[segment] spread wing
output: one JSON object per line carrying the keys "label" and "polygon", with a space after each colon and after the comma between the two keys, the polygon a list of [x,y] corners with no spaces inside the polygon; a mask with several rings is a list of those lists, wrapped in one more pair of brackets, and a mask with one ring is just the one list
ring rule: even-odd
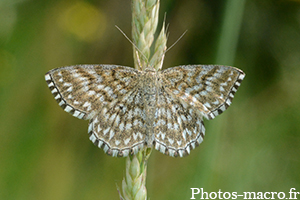
{"label": "spread wing", "polygon": [[190,105],[201,112],[204,117],[208,119],[212,119],[226,110],[230,105],[235,93],[240,85],[245,75],[242,71],[234,67],[213,65],[187,65],[185,66],[180,66],[167,69],[161,72],[162,76],[163,85],[165,85],[165,89]]}
{"label": "spread wing", "polygon": [[47,84],[59,105],[67,112],[80,119],[90,119],[89,128],[90,140],[96,145],[104,150],[108,154],[114,156],[126,156],[130,153],[137,153],[143,147],[145,138],[145,130],[144,125],[145,117],[143,103],[143,99],[139,83],[139,71],[132,68],[120,66],[108,65],[78,65],[55,69],[48,72],[45,76]]}
{"label": "spread wing", "polygon": [[134,87],[137,81],[137,77],[138,71],[132,68],[122,66],[110,65],[77,65],[75,66],[71,66],[59,68],[50,71],[45,75],[45,79],[54,97],[60,106],[67,112],[80,119],[90,119],[99,112],[102,107],[109,104],[115,99],[121,97]]}
{"label": "spread wing", "polygon": [[194,149],[197,146],[202,142],[204,137],[205,131],[204,125],[202,119],[203,117],[200,112],[199,112],[190,105],[185,102],[172,93],[168,92],[162,87],[161,87],[158,95],[156,112],[154,124],[155,140],[155,148],[161,152],[168,155],[173,156],[179,156],[181,157],[190,154],[190,150]]}
{"label": "spread wing", "polygon": [[114,156],[127,156],[130,154],[136,154],[144,146],[145,142],[146,132],[145,127],[145,123],[146,119],[144,107],[143,96],[139,87],[138,85],[127,93],[121,99],[117,99],[113,102],[105,106],[90,122],[89,126],[90,140],[96,145],[101,148],[108,154]]}

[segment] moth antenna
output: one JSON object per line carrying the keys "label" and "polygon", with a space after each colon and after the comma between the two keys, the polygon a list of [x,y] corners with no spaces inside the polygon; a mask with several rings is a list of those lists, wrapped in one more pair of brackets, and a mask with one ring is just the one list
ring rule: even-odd
{"label": "moth antenna", "polygon": [[167,52],[178,43],[181,38],[185,35],[188,30],[186,30],[173,44],[167,49],[165,50],[165,54]]}
{"label": "moth antenna", "polygon": [[139,50],[139,49],[129,38],[116,24],[115,26],[124,36],[135,48],[143,57],[148,63],[148,60],[146,56],[140,51],[142,50]]}

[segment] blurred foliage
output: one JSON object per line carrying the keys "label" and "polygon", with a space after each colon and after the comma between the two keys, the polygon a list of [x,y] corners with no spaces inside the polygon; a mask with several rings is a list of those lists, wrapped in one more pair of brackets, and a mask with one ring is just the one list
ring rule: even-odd
{"label": "blurred foliage", "polygon": [[[161,4],[160,25],[166,12],[166,21],[169,25],[169,47],[185,30],[189,31],[174,48],[167,53],[164,68],[184,64],[223,64],[236,66],[244,71],[247,75],[235,97],[233,104],[226,112],[212,121],[205,121],[207,134],[204,142],[186,158],[171,158],[155,151],[151,155],[148,167],[147,186],[149,199],[191,199],[191,187],[203,188],[208,192],[226,191],[230,192],[263,191],[288,192],[291,187],[300,191],[300,124],[299,104],[300,99],[300,1],[276,0],[248,1],[235,8],[240,12],[234,12],[228,4],[238,0],[184,0],[163,0]],[[118,25],[129,36],[131,32],[131,13],[129,0],[70,0],[66,1],[52,0],[0,0],[0,178],[0,199],[10,200],[21,199],[73,199],[119,199],[115,184],[120,184],[125,171],[125,159],[107,156],[89,141],[87,131],[87,121],[76,119],[62,110],[55,102],[44,80],[44,74],[51,69],[62,66],[86,63],[119,64],[133,67],[132,46],[114,26]],[[235,28],[238,34],[227,41],[228,49],[220,46],[225,28],[229,32]],[[234,59],[221,58],[222,63],[216,63],[224,53]]]}

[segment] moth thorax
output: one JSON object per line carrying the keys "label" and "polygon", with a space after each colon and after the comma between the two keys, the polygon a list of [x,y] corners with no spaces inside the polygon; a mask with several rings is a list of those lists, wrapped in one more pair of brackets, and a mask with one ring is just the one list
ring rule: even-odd
{"label": "moth thorax", "polygon": [[157,76],[157,75],[156,71],[151,71],[149,70],[148,72],[148,69],[144,75],[143,82],[143,86],[145,93],[149,95],[153,95],[156,94]]}

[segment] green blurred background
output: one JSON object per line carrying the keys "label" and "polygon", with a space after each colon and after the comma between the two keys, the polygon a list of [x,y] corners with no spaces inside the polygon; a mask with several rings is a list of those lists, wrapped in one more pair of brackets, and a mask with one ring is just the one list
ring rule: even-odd
{"label": "green blurred background", "polygon": [[[206,128],[206,137],[204,142],[186,158],[172,158],[155,151],[151,155],[148,166],[147,186],[149,198],[158,200],[167,199],[191,199],[191,188],[202,188],[208,192],[216,192],[220,189],[224,192],[287,192],[293,187],[300,193],[300,114],[299,110],[300,98],[300,1],[276,0],[184,0],[162,0],[160,12],[160,29],[164,14],[169,25],[168,47],[187,29],[187,34],[167,53],[163,68],[185,64],[220,64],[236,66],[246,72],[246,77],[236,95],[232,106],[222,115],[211,121],[205,120]],[[116,184],[120,186],[125,170],[125,159],[109,157],[89,141],[87,132],[88,122],[73,117],[61,109],[55,101],[44,80],[44,74],[51,69],[62,66],[78,64],[118,64],[133,67],[132,46],[114,26],[118,25],[129,37],[131,33],[131,15],[130,0],[0,0],[0,199],[6,200],[49,199],[53,200],[98,199],[118,199]]]}

